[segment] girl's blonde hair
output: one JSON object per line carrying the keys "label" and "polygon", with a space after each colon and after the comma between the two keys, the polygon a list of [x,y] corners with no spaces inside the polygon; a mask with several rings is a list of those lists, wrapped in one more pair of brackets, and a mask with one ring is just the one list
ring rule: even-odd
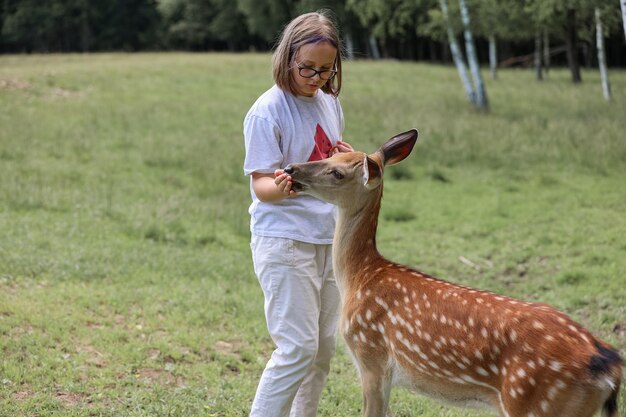
{"label": "girl's blonde hair", "polygon": [[321,10],[317,12],[306,13],[295,18],[286,26],[281,35],[273,55],[272,64],[274,81],[278,87],[295,95],[297,94],[290,70],[295,63],[294,59],[299,49],[304,45],[323,42],[328,42],[337,49],[335,64],[336,73],[335,77],[325,83],[321,90],[325,93],[338,96],[341,89],[342,70],[341,61],[342,49],[338,30],[330,16],[328,11]]}

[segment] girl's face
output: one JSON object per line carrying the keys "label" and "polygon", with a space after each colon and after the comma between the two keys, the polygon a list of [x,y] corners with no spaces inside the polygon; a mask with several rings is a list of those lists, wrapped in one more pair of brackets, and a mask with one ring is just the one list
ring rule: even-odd
{"label": "girl's face", "polygon": [[[291,70],[296,89],[299,95],[311,97],[315,95],[320,88],[324,86],[328,79],[321,79],[330,77],[334,68],[337,50],[333,45],[328,42],[321,42],[319,43],[307,44],[301,47],[296,54]],[[313,73],[313,77],[307,78],[301,75],[301,73],[307,75]],[[310,72],[311,69],[315,70],[319,73]],[[322,73],[320,77],[319,71]]]}

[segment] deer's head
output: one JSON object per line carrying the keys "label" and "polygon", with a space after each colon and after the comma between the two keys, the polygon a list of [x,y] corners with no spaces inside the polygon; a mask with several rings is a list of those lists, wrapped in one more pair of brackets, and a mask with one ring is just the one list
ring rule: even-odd
{"label": "deer's head", "polygon": [[285,172],[291,176],[293,181],[293,189],[297,192],[308,194],[341,207],[356,204],[364,197],[370,196],[373,191],[380,195],[381,190],[384,167],[398,163],[407,157],[413,149],[418,137],[418,132],[415,128],[392,137],[374,153],[369,155],[362,152],[356,152],[338,153],[327,159],[319,161],[297,164],[291,164],[285,168]]}

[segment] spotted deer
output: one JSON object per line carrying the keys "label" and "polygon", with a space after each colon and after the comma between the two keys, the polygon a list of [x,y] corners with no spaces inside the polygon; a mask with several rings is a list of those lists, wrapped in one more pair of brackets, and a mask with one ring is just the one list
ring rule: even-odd
{"label": "spotted deer", "polygon": [[393,385],[399,385],[459,406],[475,406],[491,408],[504,417],[590,417],[601,408],[604,417],[618,417],[617,402],[623,363],[618,352],[564,314],[544,304],[526,302],[494,293],[451,283],[386,259],[377,250],[375,237],[383,190],[383,167],[399,163],[411,153],[418,136],[417,130],[410,130],[392,138],[373,154],[358,152],[340,153],[321,161],[289,165],[284,171],[290,175],[293,191],[310,195],[338,206],[338,216],[333,245],[333,263],[342,303],[340,330],[357,366],[363,393],[363,417],[382,417],[387,413],[390,391]]}

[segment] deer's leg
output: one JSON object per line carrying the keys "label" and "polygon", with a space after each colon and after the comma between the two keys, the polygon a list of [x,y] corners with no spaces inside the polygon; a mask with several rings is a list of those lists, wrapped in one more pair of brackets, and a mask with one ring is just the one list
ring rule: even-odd
{"label": "deer's leg", "polygon": [[391,389],[391,377],[379,369],[373,370],[361,368],[361,378],[363,394],[363,417],[385,417],[387,413],[390,393]]}

